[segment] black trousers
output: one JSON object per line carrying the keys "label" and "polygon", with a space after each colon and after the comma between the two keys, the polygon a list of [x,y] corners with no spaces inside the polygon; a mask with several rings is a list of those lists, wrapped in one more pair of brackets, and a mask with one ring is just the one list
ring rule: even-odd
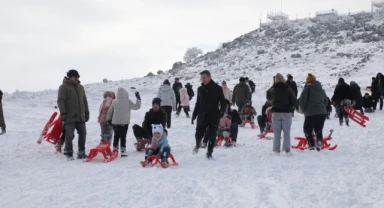
{"label": "black trousers", "polygon": [[380,102],[380,110],[384,109],[383,108],[383,99],[381,95],[381,93],[376,94],[378,95],[374,95],[373,108],[375,110],[376,110],[378,102]]}
{"label": "black trousers", "polygon": [[114,132],[114,136],[113,147],[117,149],[119,146],[119,140],[120,142],[120,146],[121,148],[125,148],[126,146],[126,138],[128,130],[128,125],[113,125]]}
{"label": "black trousers", "polygon": [[207,132],[208,138],[208,153],[211,154],[213,153],[214,145],[215,147],[217,128],[218,130],[218,125],[210,125],[206,123],[202,123],[204,124],[198,124],[196,128],[195,138],[196,140],[196,147],[200,147],[200,145],[206,131],[209,131]]}
{"label": "black trousers", "polygon": [[188,117],[189,117],[189,113],[188,112],[189,106],[185,106],[183,107],[179,105],[178,110],[177,108],[177,113],[175,114],[179,115],[181,111],[182,108],[187,116]]}
{"label": "black trousers", "polygon": [[162,106],[162,109],[166,112],[167,116],[167,129],[170,129],[171,127],[171,118],[172,110],[172,106]]}
{"label": "black trousers", "polygon": [[140,126],[136,124],[134,125],[132,126],[134,127],[132,127],[134,135],[138,143],[142,141],[144,138],[149,139],[151,138],[146,138],[145,132],[143,128]]}
{"label": "black trousers", "polygon": [[314,147],[315,145],[313,137],[313,132],[315,132],[316,137],[317,141],[322,141],[323,139],[323,133],[322,133],[324,125],[326,118],[327,115],[325,114],[323,115],[317,115],[305,117],[304,126],[304,133],[308,141],[309,147]]}

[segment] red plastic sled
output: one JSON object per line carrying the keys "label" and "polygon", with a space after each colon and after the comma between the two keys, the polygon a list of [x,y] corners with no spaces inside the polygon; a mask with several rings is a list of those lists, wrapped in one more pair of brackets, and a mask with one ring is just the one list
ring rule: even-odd
{"label": "red plastic sled", "polygon": [[46,124],[42,131],[42,132],[37,141],[38,144],[41,144],[44,139],[48,142],[55,145],[58,141],[62,133],[62,122],[60,117],[57,112],[54,112]]}
{"label": "red plastic sled", "polygon": [[142,139],[139,143],[135,143],[135,147],[138,152],[145,150],[148,146],[149,145],[151,144],[151,140],[149,139]]}
{"label": "red plastic sled", "polygon": [[364,115],[359,112],[358,112],[351,106],[347,106],[345,107],[344,108],[345,112],[348,114],[350,119],[354,121],[358,124],[362,126],[362,127],[366,127],[365,121],[369,121],[369,117],[368,117]]}
{"label": "red plastic sled", "polygon": [[101,152],[104,157],[104,162],[110,162],[117,158],[118,156],[118,152],[117,150],[112,152],[110,146],[111,145],[109,142],[101,141],[99,145],[95,148],[91,149],[90,152],[87,157],[87,158],[83,161],[88,162],[92,160],[96,157],[99,152]]}
{"label": "red plastic sled", "polygon": [[[299,141],[298,145],[296,146],[292,146],[293,149],[298,149],[302,150],[309,149],[308,142],[306,138],[304,137],[295,137],[295,139]],[[331,144],[328,143],[328,141],[333,139],[332,136],[333,130],[330,130],[330,132],[329,136],[325,137],[322,142],[322,148],[320,149],[335,150],[337,147],[337,145],[331,147]],[[314,135],[314,140],[316,143],[316,138]]]}
{"label": "red plastic sled", "polygon": [[[216,142],[217,146],[222,146],[222,143],[226,141],[225,140],[224,136],[221,135],[217,137]],[[232,143],[232,137],[229,137],[229,141],[227,142]]]}
{"label": "red plastic sled", "polygon": [[[159,164],[162,168],[166,168],[170,166],[178,166],[178,164],[175,160],[174,156],[171,154],[170,154],[167,161],[168,166],[167,164],[166,166],[161,163],[159,158],[155,155],[148,156],[146,160],[143,162],[141,162],[142,167],[144,168],[146,167],[148,162],[149,162],[150,166],[154,167],[155,166]],[[171,159],[171,163],[170,164],[169,159]]]}
{"label": "red plastic sled", "polygon": [[245,127],[247,125],[245,124],[250,124],[252,129],[255,129],[257,126],[253,123],[252,125],[252,122],[248,120],[243,120],[242,125],[241,123],[241,127]]}
{"label": "red plastic sled", "polygon": [[269,133],[273,133],[273,131],[274,130],[270,129],[266,131],[264,131],[264,133],[260,135],[260,139],[265,139],[267,134]]}

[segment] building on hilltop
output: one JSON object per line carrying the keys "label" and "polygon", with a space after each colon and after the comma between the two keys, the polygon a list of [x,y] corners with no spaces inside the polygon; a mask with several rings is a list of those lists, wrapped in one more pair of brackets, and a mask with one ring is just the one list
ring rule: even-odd
{"label": "building on hilltop", "polygon": [[372,12],[376,12],[380,10],[383,10],[384,8],[384,0],[373,0],[371,1],[371,5],[372,9],[371,7]]}
{"label": "building on hilltop", "polygon": [[286,14],[282,12],[269,12],[267,15],[267,19],[273,22],[275,21],[279,21],[288,20],[289,18],[290,17]]}
{"label": "building on hilltop", "polygon": [[325,18],[325,19],[337,17],[338,15],[338,11],[334,9],[329,10],[316,12],[316,18]]}

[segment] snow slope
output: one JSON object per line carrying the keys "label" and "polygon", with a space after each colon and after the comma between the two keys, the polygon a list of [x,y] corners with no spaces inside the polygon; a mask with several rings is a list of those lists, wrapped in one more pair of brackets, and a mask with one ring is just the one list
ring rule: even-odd
{"label": "snow slope", "polygon": [[[0,207],[168,207],[260,207],[264,208],[337,207],[368,207],[379,208],[384,207],[384,175],[383,152],[384,144],[382,140],[383,111],[373,114],[367,128],[363,128],[353,124],[349,127],[339,127],[337,119],[333,118],[325,123],[325,135],[332,127],[335,131],[333,143],[340,146],[334,151],[310,152],[293,151],[293,157],[271,156],[272,141],[256,139],[259,131],[246,128],[240,129],[239,138],[240,146],[231,149],[217,148],[214,152],[215,161],[206,161],[204,149],[195,157],[191,153],[194,143],[194,127],[183,114],[179,117],[172,117],[173,123],[169,136],[169,141],[179,166],[166,169],[140,167],[139,161],[143,160],[144,154],[140,152],[135,152],[133,132],[129,130],[127,141],[129,154],[127,158],[118,158],[113,162],[106,164],[99,160],[87,163],[77,160],[68,162],[63,155],[54,153],[53,146],[45,141],[40,145],[36,144],[36,140],[44,124],[54,110],[56,99],[56,91],[45,91],[41,92],[20,92],[5,96],[3,102],[8,130],[7,134],[0,136],[1,145],[0,158]],[[156,94],[155,90],[163,81],[159,78],[146,78],[100,84],[86,85],[92,118],[87,124],[88,133],[86,146],[87,150],[97,145],[99,141],[99,127],[96,121],[97,111],[103,90],[116,90],[119,85],[128,88],[135,86],[142,93],[143,105],[140,110],[132,112],[132,124],[141,124],[145,112],[151,107],[151,100]],[[303,115],[298,115],[293,119],[292,136],[302,136]],[[265,94],[260,92],[254,96],[255,107],[259,112],[264,101]],[[292,137],[291,144],[297,144]],[[76,150],[76,137],[73,145]],[[132,96],[134,91],[130,90]]]}

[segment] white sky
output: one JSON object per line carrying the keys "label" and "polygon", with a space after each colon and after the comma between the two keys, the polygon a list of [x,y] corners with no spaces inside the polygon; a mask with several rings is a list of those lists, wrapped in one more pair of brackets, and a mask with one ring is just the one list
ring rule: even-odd
{"label": "white sky", "polygon": [[[95,82],[101,82],[103,78],[114,80],[143,76],[150,71],[155,73],[159,70],[169,70],[174,62],[182,60],[183,54],[188,47],[198,46],[206,52],[216,49],[220,43],[232,40],[237,37],[258,28],[261,14],[265,23],[267,11],[274,9],[279,10],[281,6],[281,0],[125,0],[0,0],[0,89],[7,92],[12,92],[17,89],[32,91],[48,89],[57,89],[66,73],[70,68],[78,69],[83,84]],[[291,19],[313,16],[316,11],[326,10],[334,8],[340,13],[344,13],[370,10],[370,0],[283,0],[283,12],[289,14]]]}

